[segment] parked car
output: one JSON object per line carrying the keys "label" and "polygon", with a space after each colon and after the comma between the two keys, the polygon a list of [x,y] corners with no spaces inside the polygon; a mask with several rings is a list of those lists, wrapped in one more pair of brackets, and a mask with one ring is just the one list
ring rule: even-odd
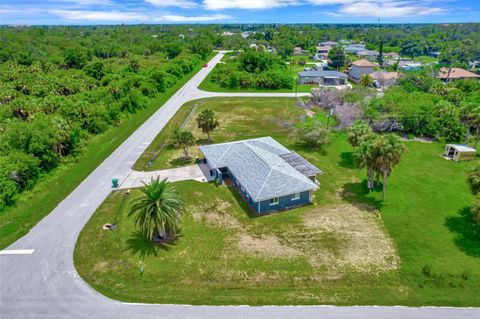
{"label": "parked car", "polygon": [[204,64],[203,67],[206,68],[208,67],[208,64]]}

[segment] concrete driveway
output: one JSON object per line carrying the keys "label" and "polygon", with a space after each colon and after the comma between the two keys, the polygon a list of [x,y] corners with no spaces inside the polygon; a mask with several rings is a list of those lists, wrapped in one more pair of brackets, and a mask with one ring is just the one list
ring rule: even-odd
{"label": "concrete driveway", "polygon": [[121,189],[135,188],[144,186],[144,183],[150,182],[152,178],[158,178],[162,179],[167,178],[171,182],[175,182],[189,180],[193,180],[201,182],[206,182],[214,180],[214,177],[210,176],[208,167],[204,164],[187,166],[176,168],[153,171],[132,171],[121,183],[119,187]]}

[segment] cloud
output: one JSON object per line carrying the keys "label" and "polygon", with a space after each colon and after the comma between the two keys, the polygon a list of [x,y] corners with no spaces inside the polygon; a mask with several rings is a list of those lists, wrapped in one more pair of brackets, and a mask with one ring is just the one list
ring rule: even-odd
{"label": "cloud", "polygon": [[372,17],[395,18],[418,16],[437,14],[444,12],[446,10],[440,7],[429,6],[425,3],[420,1],[402,1],[382,0],[384,1],[376,0],[364,0],[360,1],[351,1],[342,5],[335,14],[338,16],[365,16]]}
{"label": "cloud", "polygon": [[82,6],[109,5],[113,5],[114,3],[110,0],[61,0],[64,2],[69,2],[74,3],[78,5]]}
{"label": "cloud", "polygon": [[119,21],[123,21],[127,22],[149,20],[149,16],[141,13],[135,12],[104,11],[93,11],[61,10],[49,10],[48,12],[61,17],[66,20],[87,21],[103,21],[108,22]]}
{"label": "cloud", "polygon": [[219,21],[232,19],[232,17],[228,15],[220,14],[214,14],[216,15],[198,16],[192,16],[170,15],[165,15],[161,16],[158,20],[160,21],[175,22],[198,22]]}
{"label": "cloud", "polygon": [[204,0],[203,3],[204,7],[209,10],[237,9],[268,9],[287,6],[296,5],[300,4],[300,0]]}
{"label": "cloud", "polygon": [[196,2],[188,0],[145,0],[146,2],[159,7],[178,7],[186,9],[194,8],[195,7],[199,5]]}

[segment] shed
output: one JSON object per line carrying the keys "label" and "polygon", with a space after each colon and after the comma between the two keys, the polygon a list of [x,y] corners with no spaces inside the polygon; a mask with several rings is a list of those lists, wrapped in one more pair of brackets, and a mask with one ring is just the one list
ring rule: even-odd
{"label": "shed", "polygon": [[445,148],[445,151],[443,155],[447,158],[456,161],[464,161],[475,160],[476,158],[476,149],[473,148],[467,145],[457,144],[447,144]]}

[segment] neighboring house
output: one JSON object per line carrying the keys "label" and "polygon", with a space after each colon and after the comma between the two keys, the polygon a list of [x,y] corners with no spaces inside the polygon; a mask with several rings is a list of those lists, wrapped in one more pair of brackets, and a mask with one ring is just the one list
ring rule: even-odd
{"label": "neighboring house", "polygon": [[377,60],[378,56],[379,56],[379,52],[374,50],[365,50],[363,51],[358,51],[356,54],[358,57],[362,59],[366,59],[373,62],[373,61]]}
{"label": "neighboring house", "polygon": [[461,68],[441,68],[438,76],[436,77],[438,78],[444,82],[448,82],[457,80],[474,79],[479,79],[480,75],[477,74],[466,70]]}
{"label": "neighboring house", "polygon": [[391,86],[395,84],[399,76],[399,72],[393,72],[377,71],[370,74],[374,80],[375,87],[376,86],[380,88],[383,87],[387,87]]}
{"label": "neighboring house", "polygon": [[393,52],[390,52],[382,54],[384,55],[384,59],[388,59],[397,60],[401,57],[400,56],[398,53]]}
{"label": "neighboring house", "polygon": [[405,71],[416,71],[421,70],[421,69],[423,65],[421,62],[417,62],[410,60],[402,60],[404,61],[399,61],[398,67],[402,70]]}
{"label": "neighboring house", "polygon": [[239,191],[245,200],[256,212],[261,213],[284,209],[307,204],[313,202],[313,192],[318,188],[316,177],[321,171],[295,152],[289,150],[270,137],[259,138],[219,144],[200,146],[200,149],[205,156],[204,162],[208,165],[211,175],[216,177],[217,181],[221,185],[224,179],[228,178]]}
{"label": "neighboring house", "polygon": [[366,45],[364,44],[352,44],[345,46],[344,50],[346,53],[355,54],[358,52],[367,50],[366,49]]}
{"label": "neighboring house", "polygon": [[337,46],[340,44],[334,41],[325,41],[327,42],[322,42],[321,41],[320,46],[328,46],[332,47]]}
{"label": "neighboring house", "polygon": [[365,59],[360,59],[362,60],[358,60],[351,63],[352,67],[350,71],[349,72],[349,76],[355,81],[359,81],[362,75],[367,74],[371,74],[374,72],[374,68],[378,66],[378,65],[369,61]]}
{"label": "neighboring house", "polygon": [[436,51],[432,51],[430,52],[429,52],[426,54],[430,57],[435,58],[439,58],[439,57],[441,53],[442,52]]}
{"label": "neighboring house", "polygon": [[317,53],[317,57],[319,57],[323,59],[327,59],[328,58],[328,54],[332,48],[331,46],[318,46],[316,47]]}
{"label": "neighboring house", "polygon": [[298,76],[298,84],[316,84],[324,86],[331,86],[348,85],[348,80],[347,82],[348,76],[345,74],[337,71],[321,70],[312,70],[308,71],[300,72]]}
{"label": "neighboring house", "polygon": [[294,51],[293,54],[296,55],[302,55],[303,53],[302,48],[300,47],[294,47]]}

